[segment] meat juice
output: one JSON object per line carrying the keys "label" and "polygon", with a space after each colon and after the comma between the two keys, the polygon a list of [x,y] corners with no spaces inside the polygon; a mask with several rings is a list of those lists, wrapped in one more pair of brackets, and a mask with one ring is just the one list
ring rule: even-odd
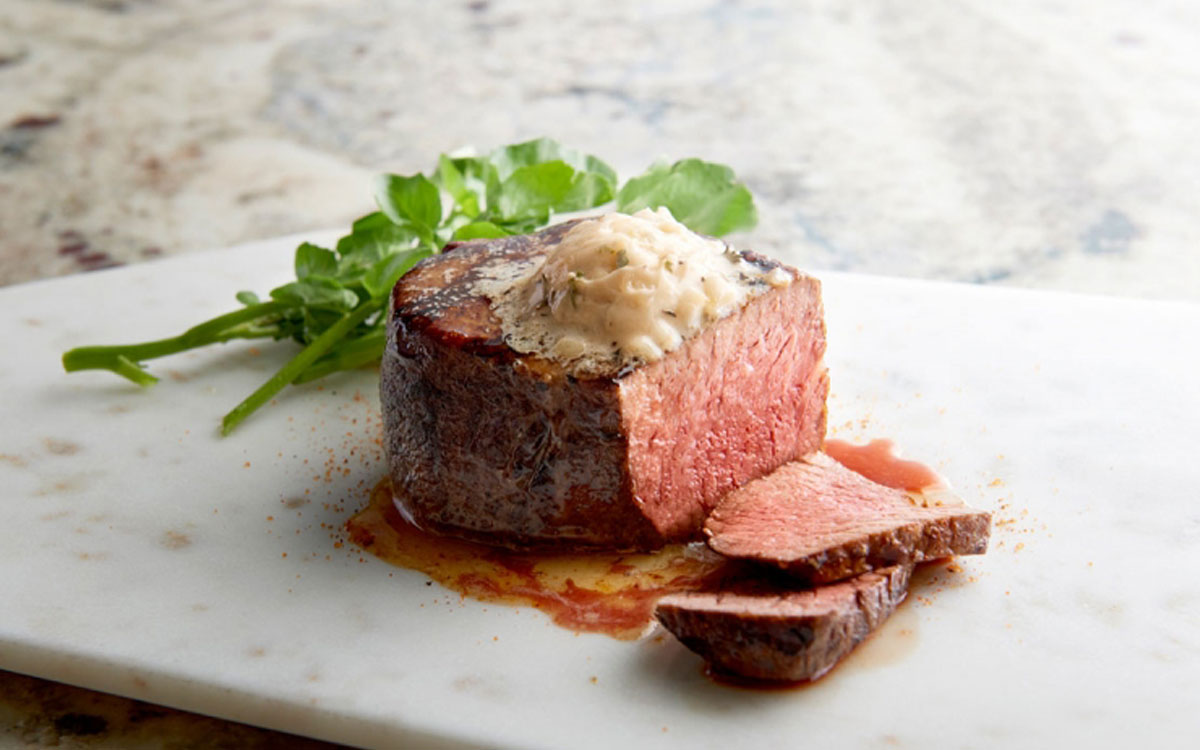
{"label": "meat juice", "polygon": [[944,486],[944,482],[940,476],[927,466],[918,462],[902,459],[896,456],[893,441],[885,439],[875,439],[864,445],[856,445],[843,440],[831,439],[825,441],[824,452],[847,468],[881,485],[910,492],[919,492]]}
{"label": "meat juice", "polygon": [[[395,510],[391,483],[386,477],[372,489],[368,506],[346,522],[350,537],[357,544],[386,562],[420,572],[461,596],[498,604],[532,606],[546,613],[556,624],[577,631],[602,633],[618,639],[633,640],[645,633],[652,620],[655,601],[670,593],[699,590],[745,575],[702,544],[673,544],[651,553],[586,552],[518,552],[453,538],[420,529]],[[939,476],[925,465],[895,457],[892,441],[876,440],[861,446],[838,440],[827,440],[824,449],[834,459],[875,482],[914,493],[945,486]]]}
{"label": "meat juice", "polygon": [[385,478],[372,490],[369,505],[346,523],[352,541],[386,562],[421,572],[459,595],[491,603],[532,606],[546,613],[556,624],[577,631],[602,633],[621,640],[634,640],[644,634],[652,621],[655,602],[668,593],[701,589],[723,576],[728,563],[699,543],[670,545],[651,553],[585,552],[517,552],[427,532],[410,523],[394,508],[391,482]]}

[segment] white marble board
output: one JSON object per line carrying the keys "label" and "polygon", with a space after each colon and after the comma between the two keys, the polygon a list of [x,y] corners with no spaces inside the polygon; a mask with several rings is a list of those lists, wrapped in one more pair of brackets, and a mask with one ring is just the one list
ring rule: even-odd
{"label": "white marble board", "polygon": [[285,280],[294,237],[0,290],[0,667],[192,710],[351,744],[494,747],[744,746],[835,747],[1194,746],[1200,726],[1200,460],[1200,306],[824,274],[833,382],[831,425],[840,438],[889,437],[945,474],[971,504],[994,511],[997,523],[989,555],[960,561],[961,572],[933,571],[883,630],[830,676],[805,690],[758,692],[716,686],[702,676],[697,659],[669,638],[630,643],[560,630],[537,611],[466,602],[413,574],[360,554],[337,531],[380,474],[375,378],[369,371],[288,392],[226,440],[216,436],[218,418],[283,360],[276,349],[238,344],[154,363],[164,382],[143,391],[106,373],[62,374],[58,356],[69,346],[164,336],[231,307],[238,288],[264,290]]}

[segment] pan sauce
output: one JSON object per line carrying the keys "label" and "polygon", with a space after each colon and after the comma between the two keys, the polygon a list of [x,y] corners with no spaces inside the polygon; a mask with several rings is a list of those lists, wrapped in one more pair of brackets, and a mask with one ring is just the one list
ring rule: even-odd
{"label": "pan sauce", "polygon": [[[737,568],[700,543],[670,545],[652,553],[584,552],[516,552],[424,531],[403,518],[394,508],[391,481],[384,477],[371,491],[369,505],[347,522],[347,530],[356,544],[383,560],[397,566],[418,571],[461,596],[492,603],[531,606],[545,612],[558,625],[576,631],[602,633],[621,640],[634,640],[646,632],[652,621],[655,602],[667,594],[708,588],[740,574]],[[825,448],[830,456],[878,483],[907,490],[918,505],[942,504],[944,483],[936,473],[924,465],[896,457],[890,441],[876,440],[862,447],[838,440],[827,440]]]}
{"label": "pan sauce", "polygon": [[634,640],[644,633],[652,621],[655,602],[668,593],[697,589],[720,574],[727,563],[702,544],[670,545],[652,553],[593,552],[589,553],[515,552],[425,532],[407,521],[394,509],[391,482],[385,478],[371,492],[369,506],[348,521],[347,527],[353,542],[389,563],[421,572],[462,596],[486,602],[532,606],[546,613],[556,624],[577,631],[603,633],[621,640]]}

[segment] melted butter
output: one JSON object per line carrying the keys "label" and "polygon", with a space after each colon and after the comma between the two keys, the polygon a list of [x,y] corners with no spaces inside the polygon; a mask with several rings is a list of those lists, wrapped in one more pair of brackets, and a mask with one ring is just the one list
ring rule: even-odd
{"label": "melted butter", "polygon": [[590,373],[656,361],[713,322],[734,313],[750,298],[772,287],[790,285],[794,274],[780,267],[764,270],[718,240],[696,234],[674,219],[665,207],[653,212],[647,208],[633,215],[613,213],[580,222],[570,229],[542,263],[495,297],[495,308],[510,346],[521,352],[545,355],[564,364],[577,373]]}
{"label": "melted butter", "polygon": [[389,563],[421,572],[462,596],[493,603],[532,606],[548,614],[556,624],[573,630],[603,633],[622,640],[634,640],[644,633],[651,623],[656,600],[669,593],[700,589],[723,574],[727,564],[702,544],[670,545],[654,553],[636,554],[606,553],[537,553],[515,552],[425,532],[404,519],[394,507],[391,482],[385,478],[372,490],[369,505],[346,523],[353,542]]}

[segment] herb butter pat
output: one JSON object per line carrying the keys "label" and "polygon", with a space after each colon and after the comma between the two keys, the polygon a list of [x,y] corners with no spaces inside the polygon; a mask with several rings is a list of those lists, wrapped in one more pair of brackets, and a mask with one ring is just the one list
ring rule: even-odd
{"label": "herb butter pat", "polygon": [[675,219],[665,207],[654,211],[647,208],[632,215],[613,213],[575,224],[544,260],[496,300],[495,309],[502,322],[508,344],[518,351],[540,354],[561,362],[576,374],[604,372],[635,364],[656,361],[710,324],[737,311],[747,300],[771,287],[791,284],[793,275],[779,266],[765,270],[719,240],[697,235]]}

